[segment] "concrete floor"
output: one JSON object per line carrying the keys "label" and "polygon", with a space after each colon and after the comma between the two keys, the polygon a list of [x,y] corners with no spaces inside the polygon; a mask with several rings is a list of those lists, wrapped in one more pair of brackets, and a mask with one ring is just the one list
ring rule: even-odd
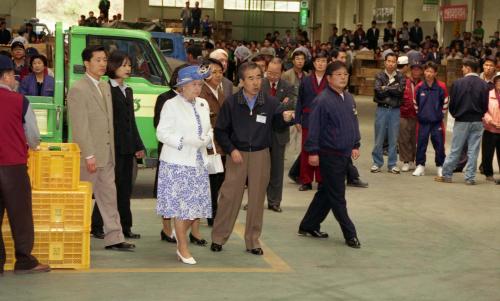
{"label": "concrete floor", "polygon": [[[441,184],[433,181],[435,169],[430,163],[425,177],[416,178],[409,174],[393,175],[388,173],[370,174],[374,105],[369,97],[357,97],[362,134],[362,156],[357,163],[363,179],[370,182],[369,189],[348,188],[347,197],[350,214],[357,227],[362,248],[356,251],[344,245],[339,228],[331,214],[322,229],[331,235],[327,240],[297,237],[296,230],[314,192],[298,192],[297,186],[286,181],[282,214],[266,210],[263,237],[265,256],[261,257],[247,254],[241,236],[245,214],[242,210],[235,232],[222,253],[211,253],[208,248],[192,246],[191,251],[200,264],[193,266],[182,265],[175,260],[175,245],[159,241],[160,220],[155,214],[155,201],[151,198],[154,170],[140,170],[133,205],[135,223],[134,230],[143,235],[142,239],[136,241],[138,248],[134,253],[104,251],[100,240],[92,240],[92,268],[86,271],[56,271],[42,275],[17,276],[8,272],[0,281],[0,300],[251,300],[492,300],[500,300],[500,240],[497,232],[500,228],[500,187],[486,182],[483,176],[478,176],[478,186],[464,186],[461,174],[456,175],[452,184]],[[288,152],[286,164],[291,165],[297,150],[292,146]],[[210,229],[204,225],[201,230],[208,239]],[[433,152],[429,148],[428,161],[433,162]]]}

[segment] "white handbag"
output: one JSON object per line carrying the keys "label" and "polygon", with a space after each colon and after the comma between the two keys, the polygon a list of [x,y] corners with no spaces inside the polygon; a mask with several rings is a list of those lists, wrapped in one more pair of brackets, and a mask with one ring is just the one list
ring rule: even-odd
{"label": "white handbag", "polygon": [[223,163],[221,157],[221,155],[217,153],[217,152],[214,141],[212,136],[212,142],[213,152],[215,152],[211,155],[208,155],[208,165],[207,167],[209,174],[215,174],[222,173],[224,172],[224,168]]}

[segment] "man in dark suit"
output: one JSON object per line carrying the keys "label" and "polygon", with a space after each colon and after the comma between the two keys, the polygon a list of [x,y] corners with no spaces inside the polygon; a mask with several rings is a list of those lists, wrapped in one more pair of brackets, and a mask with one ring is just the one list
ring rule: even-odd
{"label": "man in dark suit", "polygon": [[418,18],[414,20],[414,26],[411,27],[409,33],[410,42],[412,42],[416,44],[416,45],[420,45],[423,40],[423,31],[419,24],[420,24],[420,20]]}
{"label": "man in dark suit", "polygon": [[[285,151],[286,145],[290,140],[290,131],[288,127],[287,128],[278,130],[273,130],[271,150],[271,175],[269,184],[267,188],[268,209],[278,212],[282,211],[280,206],[282,199],[283,184],[284,164]],[[297,97],[297,93],[292,84],[281,78],[283,67],[282,60],[278,58],[274,58],[269,63],[267,72],[267,76],[262,82],[262,89],[263,93],[277,98],[285,108],[285,110],[294,110],[295,104]]]}
{"label": "man in dark suit", "polygon": [[377,24],[375,20],[371,22],[372,26],[370,29],[368,29],[366,36],[368,43],[368,48],[372,50],[374,50],[377,48],[378,44],[379,34],[380,34],[379,30],[376,26]]}

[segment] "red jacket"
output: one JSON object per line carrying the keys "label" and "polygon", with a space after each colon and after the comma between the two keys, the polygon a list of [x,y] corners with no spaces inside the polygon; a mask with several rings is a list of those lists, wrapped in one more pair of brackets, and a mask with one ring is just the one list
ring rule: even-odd
{"label": "red jacket", "polygon": [[403,103],[400,107],[400,116],[403,118],[416,118],[416,111],[414,106],[414,102],[416,87],[419,82],[414,82],[411,78],[407,78],[406,80],[406,84],[403,97]]}

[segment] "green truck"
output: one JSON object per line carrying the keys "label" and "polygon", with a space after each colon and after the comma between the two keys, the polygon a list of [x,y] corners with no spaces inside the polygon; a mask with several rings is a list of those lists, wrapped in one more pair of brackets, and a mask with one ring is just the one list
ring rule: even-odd
{"label": "green truck", "polygon": [[168,82],[172,73],[163,55],[149,32],[138,30],[73,26],[68,31],[63,31],[62,23],[57,23],[51,52],[55,80],[54,97],[40,97],[32,96],[28,97],[35,112],[43,142],[63,142],[71,139],[68,127],[72,122],[66,118],[66,104],[65,97],[68,90],[76,80],[80,79],[86,72],[82,61],[81,54],[84,48],[91,45],[102,45],[109,51],[120,50],[128,53],[132,60],[132,75],[126,82],[134,90],[135,114],[137,124],[147,152],[147,158],[143,161],[146,167],[155,166],[158,157],[157,142],[153,121],[155,103],[158,95],[169,90]]}

